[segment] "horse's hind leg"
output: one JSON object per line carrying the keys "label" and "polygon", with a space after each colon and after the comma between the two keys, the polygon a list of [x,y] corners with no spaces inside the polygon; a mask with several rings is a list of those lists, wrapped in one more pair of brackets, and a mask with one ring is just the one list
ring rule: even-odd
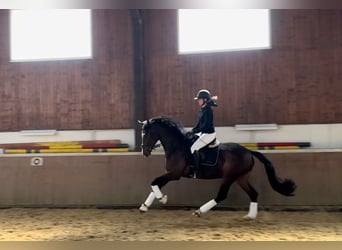
{"label": "horse's hind leg", "polygon": [[192,214],[195,215],[199,217],[202,214],[207,212],[217,205],[220,202],[227,198],[228,192],[231,185],[234,181],[234,179],[232,178],[225,178],[220,187],[219,191],[215,199],[213,199],[209,201],[203,205],[197,210]]}
{"label": "horse's hind leg", "polygon": [[249,174],[245,174],[237,179],[237,182],[240,186],[248,195],[250,199],[249,213],[243,217],[249,219],[254,219],[257,217],[258,209],[258,205],[257,200],[258,194],[257,192],[249,182],[248,175]]}

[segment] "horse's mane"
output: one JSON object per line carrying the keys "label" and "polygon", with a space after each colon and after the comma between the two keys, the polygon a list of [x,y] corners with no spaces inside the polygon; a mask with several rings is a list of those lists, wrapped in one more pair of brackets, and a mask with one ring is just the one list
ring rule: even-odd
{"label": "horse's mane", "polygon": [[172,131],[173,131],[174,134],[176,134],[184,136],[186,132],[183,125],[180,122],[168,117],[164,117],[160,116],[162,117],[156,117],[152,118],[149,120],[149,124],[157,124],[161,126],[165,127]]}

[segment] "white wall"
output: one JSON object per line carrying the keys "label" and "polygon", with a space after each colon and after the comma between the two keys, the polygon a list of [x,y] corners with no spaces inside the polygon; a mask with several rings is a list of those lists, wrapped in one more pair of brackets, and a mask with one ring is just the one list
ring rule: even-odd
{"label": "white wall", "polygon": [[221,142],[237,142],[239,143],[250,142],[311,142],[311,148],[342,148],[342,124],[314,124],[310,125],[279,125],[277,130],[244,131],[238,131],[233,127],[217,127],[217,136]]}
{"label": "white wall", "polygon": [[[342,149],[342,123],[336,124],[323,124],[301,125],[279,125],[277,130],[243,131],[238,131],[233,127],[216,127],[217,131],[217,138],[222,142],[252,143],[261,142],[310,142],[312,148]],[[94,130],[72,131],[59,131],[54,135],[24,135],[19,132],[4,132],[0,133],[0,144],[14,143],[37,142],[74,141],[103,140],[120,139],[124,143],[129,144],[130,148],[134,148],[135,142],[133,129],[121,129],[119,130]]]}

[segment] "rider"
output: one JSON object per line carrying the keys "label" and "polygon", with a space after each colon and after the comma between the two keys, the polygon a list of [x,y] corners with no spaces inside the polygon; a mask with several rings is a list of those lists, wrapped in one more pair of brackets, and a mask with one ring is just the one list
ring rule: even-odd
{"label": "rider", "polygon": [[214,124],[214,117],[212,107],[217,107],[215,100],[217,100],[217,96],[212,97],[210,91],[203,89],[199,91],[194,99],[198,101],[198,105],[201,107],[200,111],[199,120],[196,126],[192,128],[192,132],[199,135],[199,138],[195,141],[191,147],[191,153],[193,154],[195,166],[194,164],[194,178],[196,178],[196,173],[198,169],[199,163],[199,155],[198,151],[210,143],[216,138],[216,134]]}

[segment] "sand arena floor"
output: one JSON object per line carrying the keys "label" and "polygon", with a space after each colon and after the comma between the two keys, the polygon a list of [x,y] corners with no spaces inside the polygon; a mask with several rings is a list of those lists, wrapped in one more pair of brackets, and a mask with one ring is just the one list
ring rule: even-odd
{"label": "sand arena floor", "polygon": [[281,211],[260,211],[257,220],[251,221],[241,219],[247,211],[233,211],[213,210],[199,218],[192,215],[193,210],[185,209],[151,209],[146,213],[141,213],[136,209],[97,209],[89,208],[85,209],[14,208],[0,209],[0,222],[1,226],[0,241],[342,241],[342,212],[296,211],[285,212]]}

